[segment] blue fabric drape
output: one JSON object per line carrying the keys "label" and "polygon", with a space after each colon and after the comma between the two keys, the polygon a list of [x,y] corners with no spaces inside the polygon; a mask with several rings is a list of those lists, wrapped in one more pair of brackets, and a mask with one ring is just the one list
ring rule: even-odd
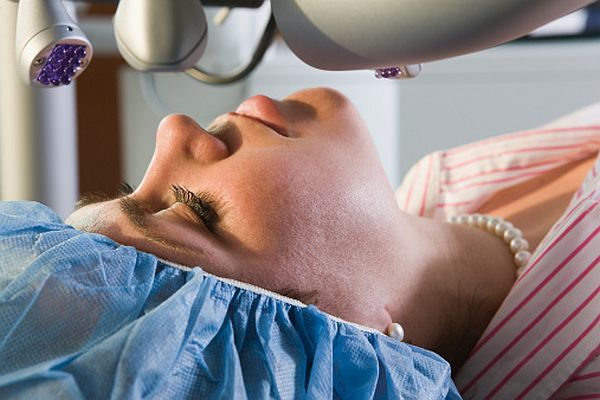
{"label": "blue fabric drape", "polygon": [[123,399],[153,398],[162,399],[330,399],[455,399],[460,397],[451,379],[449,365],[435,354],[334,319],[312,306],[304,307],[215,278],[199,269],[183,270],[129,246],[122,246],[101,235],[81,232],[64,224],[54,212],[41,204],[29,202],[0,202],[0,398]]}

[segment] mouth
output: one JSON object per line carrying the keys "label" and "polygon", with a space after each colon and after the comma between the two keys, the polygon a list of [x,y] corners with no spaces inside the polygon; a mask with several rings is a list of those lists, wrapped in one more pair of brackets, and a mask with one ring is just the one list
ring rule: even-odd
{"label": "mouth", "polygon": [[278,125],[255,116],[250,115],[243,113],[234,112],[230,112],[229,114],[248,119],[252,120],[261,124],[265,126],[275,133],[281,136],[286,137],[290,137],[290,136],[287,130],[279,125]]}
{"label": "mouth", "polygon": [[290,137],[289,131],[285,127],[285,123],[286,121],[281,111],[282,103],[263,95],[256,95],[246,100],[240,104],[236,111],[232,114],[245,117],[256,121],[264,125],[281,136]]}
{"label": "mouth", "polygon": [[216,138],[223,142],[231,154],[237,152],[241,146],[243,140],[240,132],[233,120],[235,118],[239,118],[249,120],[255,124],[259,124],[267,128],[271,133],[280,137],[290,137],[287,131],[279,126],[257,117],[236,112],[229,112],[216,118],[210,126],[205,129]]}

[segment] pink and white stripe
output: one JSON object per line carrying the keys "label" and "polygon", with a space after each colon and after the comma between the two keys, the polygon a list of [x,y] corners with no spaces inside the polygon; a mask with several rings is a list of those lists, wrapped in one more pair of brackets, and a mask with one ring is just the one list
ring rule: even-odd
{"label": "pink and white stripe", "polygon": [[[466,398],[489,399],[600,399],[600,240],[600,156],[589,172],[564,213],[534,252],[529,266],[514,286],[475,347],[466,363],[456,375],[456,385]],[[396,194],[398,205],[407,213],[443,220],[453,214],[475,212],[492,193],[520,183],[570,162],[597,155],[600,148],[600,104],[566,117],[542,129],[519,132],[480,141],[443,152],[435,152],[425,157],[410,170]]]}

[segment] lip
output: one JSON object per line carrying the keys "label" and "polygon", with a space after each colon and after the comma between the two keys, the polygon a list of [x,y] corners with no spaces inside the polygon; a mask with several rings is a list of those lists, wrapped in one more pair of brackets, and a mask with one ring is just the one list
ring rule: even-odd
{"label": "lip", "polygon": [[272,99],[264,95],[256,95],[246,100],[239,105],[234,114],[250,118],[259,122],[268,127],[280,135],[285,137],[289,137],[289,133],[285,127],[285,120],[280,110],[280,102]]}

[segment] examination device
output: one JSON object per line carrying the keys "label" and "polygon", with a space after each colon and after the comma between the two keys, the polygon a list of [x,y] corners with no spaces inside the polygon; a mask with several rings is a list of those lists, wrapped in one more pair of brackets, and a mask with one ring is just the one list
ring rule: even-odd
{"label": "examination device", "polygon": [[[206,19],[199,0],[121,0],[115,18],[115,32],[122,55],[133,67],[143,71],[186,70],[189,75],[208,83],[229,83],[242,78],[253,68],[274,36],[270,33],[271,25],[276,25],[285,42],[300,59],[314,67],[326,70],[344,70],[373,69],[377,78],[412,78],[420,73],[422,63],[479,51],[523,36],[546,23],[592,3],[593,0],[386,0],[271,0],[270,4],[274,23],[267,26],[249,68],[242,69],[243,73],[214,76],[194,66],[205,48],[206,34]],[[264,0],[204,0],[205,5],[229,7],[259,7]]]}
{"label": "examination device", "polygon": [[401,77],[418,73],[418,64],[479,51],[523,36],[542,25],[587,5],[595,0],[368,0],[273,0],[271,4],[278,28],[285,42],[298,57],[311,66],[326,70],[376,69],[379,77]]}
{"label": "examination device", "polygon": [[195,65],[200,58],[206,46],[207,34],[207,23],[202,4],[197,0],[120,0],[114,19],[115,36],[120,53],[131,66],[140,71],[180,71],[190,68]]}
{"label": "examination device", "polygon": [[20,75],[24,81],[34,86],[51,87],[61,86],[70,84],[89,64],[93,52],[91,44],[79,27],[67,12],[61,0],[19,0],[17,16],[15,44],[16,58]]}
{"label": "examination device", "polygon": [[[223,84],[244,78],[259,62],[274,37],[275,26],[288,46],[302,61],[316,68],[335,71],[342,70],[373,69],[377,78],[410,78],[419,75],[422,63],[479,51],[523,36],[544,24],[590,4],[595,0],[438,0],[276,0],[270,2],[272,16],[250,62],[234,73],[217,75],[209,73],[196,66],[206,47],[208,30],[204,7],[210,6],[258,8],[265,0],[120,0],[114,19],[114,32],[120,53],[131,66],[140,71],[186,71],[190,76],[208,83]],[[19,2],[17,22],[16,49],[20,73],[24,80],[34,85],[48,87],[66,85],[82,73],[91,60],[92,48],[86,37],[66,11],[61,0],[2,0]]]}

